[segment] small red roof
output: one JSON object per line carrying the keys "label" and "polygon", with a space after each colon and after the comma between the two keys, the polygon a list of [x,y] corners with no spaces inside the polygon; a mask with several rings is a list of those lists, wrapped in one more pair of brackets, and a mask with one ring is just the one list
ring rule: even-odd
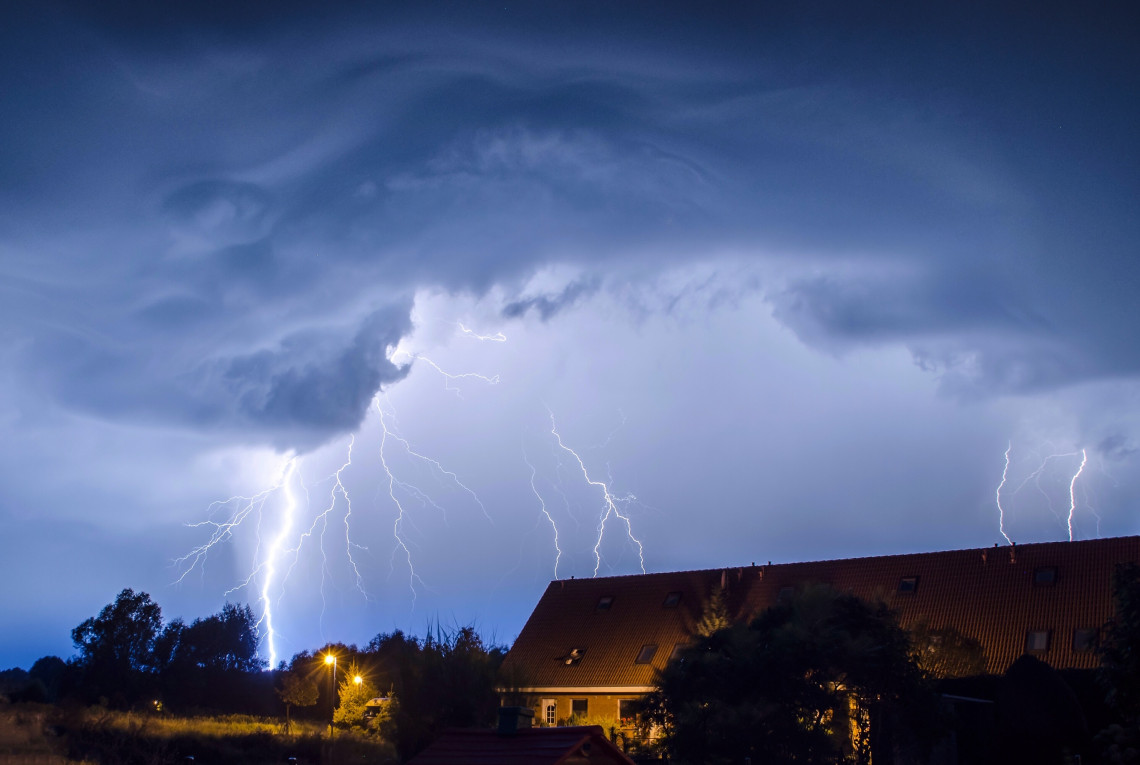
{"label": "small red roof", "polygon": [[410,761],[408,765],[558,765],[569,762],[602,765],[635,765],[616,746],[606,739],[601,726],[581,726],[577,727],[521,728],[511,735],[502,735],[493,730],[473,729],[449,729],[426,749]]}

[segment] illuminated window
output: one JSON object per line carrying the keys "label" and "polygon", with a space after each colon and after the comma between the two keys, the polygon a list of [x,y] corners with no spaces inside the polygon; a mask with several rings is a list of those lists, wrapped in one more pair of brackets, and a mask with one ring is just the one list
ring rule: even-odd
{"label": "illuminated window", "polygon": [[1033,582],[1035,586],[1051,586],[1056,583],[1057,575],[1057,568],[1050,566],[1048,567],[1039,567],[1035,569]]}
{"label": "illuminated window", "polygon": [[1082,653],[1095,651],[1098,647],[1099,641],[1099,631],[1094,628],[1086,628],[1084,629],[1075,629],[1073,633],[1072,647],[1073,651]]}
{"label": "illuminated window", "polygon": [[624,726],[632,726],[636,721],[637,701],[633,699],[620,699],[618,702],[620,724]]}
{"label": "illuminated window", "polygon": [[641,647],[639,652],[635,661],[638,664],[647,664],[652,662],[657,650],[657,645],[653,644],[648,644]]}
{"label": "illuminated window", "polygon": [[676,608],[682,600],[682,592],[669,592],[663,602],[662,606],[665,608]]}
{"label": "illuminated window", "polygon": [[898,585],[897,592],[901,594],[907,594],[916,592],[918,587],[919,577],[915,576],[910,576],[901,578]]}
{"label": "illuminated window", "polygon": [[612,605],[614,598],[611,596],[602,596],[597,603],[596,610],[601,611],[609,611]]}
{"label": "illuminated window", "polygon": [[546,725],[552,727],[556,725],[557,713],[557,704],[555,699],[545,699],[542,701],[543,719]]}
{"label": "illuminated window", "polygon": [[1049,649],[1050,639],[1050,631],[1046,630],[1034,630],[1027,632],[1026,643],[1026,652],[1039,653],[1045,652]]}

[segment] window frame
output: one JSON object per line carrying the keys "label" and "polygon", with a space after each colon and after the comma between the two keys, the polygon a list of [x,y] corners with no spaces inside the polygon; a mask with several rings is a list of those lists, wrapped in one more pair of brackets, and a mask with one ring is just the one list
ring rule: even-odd
{"label": "window frame", "polygon": [[[1074,653],[1092,653],[1098,651],[1100,640],[1100,630],[1095,628],[1074,628],[1072,636],[1071,647]],[[1082,636],[1086,638],[1082,642],[1077,639]]]}
{"label": "window frame", "polygon": [[1032,582],[1034,587],[1051,587],[1056,586],[1059,572],[1057,566],[1039,566],[1034,569]]}
{"label": "window frame", "polygon": [[[1032,654],[1042,654],[1047,652],[1051,649],[1052,630],[1046,629],[1031,629],[1026,631],[1025,652]],[[1035,640],[1035,636],[1043,636],[1044,647],[1038,648],[1034,647]]]}
{"label": "window frame", "polygon": [[634,662],[636,664],[652,664],[658,650],[658,644],[643,644],[636,655]]}
{"label": "window frame", "polygon": [[900,577],[896,590],[897,594],[910,595],[916,594],[919,587],[921,577],[917,575],[906,576]]}

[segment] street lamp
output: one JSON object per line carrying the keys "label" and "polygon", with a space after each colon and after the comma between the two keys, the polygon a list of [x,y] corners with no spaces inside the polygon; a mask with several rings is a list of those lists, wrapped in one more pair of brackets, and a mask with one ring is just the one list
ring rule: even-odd
{"label": "street lamp", "polygon": [[354,684],[358,686],[361,685],[361,684],[363,680],[362,676],[358,674],[354,676],[353,680]]}
{"label": "street lamp", "polygon": [[324,663],[331,666],[332,671],[330,677],[330,703],[332,711],[330,713],[330,742],[334,735],[334,721],[336,702],[336,677],[337,661],[335,656],[329,652],[324,659]]}

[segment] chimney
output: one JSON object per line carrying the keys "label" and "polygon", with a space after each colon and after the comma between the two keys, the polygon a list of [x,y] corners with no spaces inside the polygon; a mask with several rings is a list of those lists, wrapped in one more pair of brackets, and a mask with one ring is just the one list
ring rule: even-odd
{"label": "chimney", "polygon": [[520,729],[531,728],[535,711],[529,707],[513,706],[504,706],[499,709],[497,733],[501,736],[512,736]]}

